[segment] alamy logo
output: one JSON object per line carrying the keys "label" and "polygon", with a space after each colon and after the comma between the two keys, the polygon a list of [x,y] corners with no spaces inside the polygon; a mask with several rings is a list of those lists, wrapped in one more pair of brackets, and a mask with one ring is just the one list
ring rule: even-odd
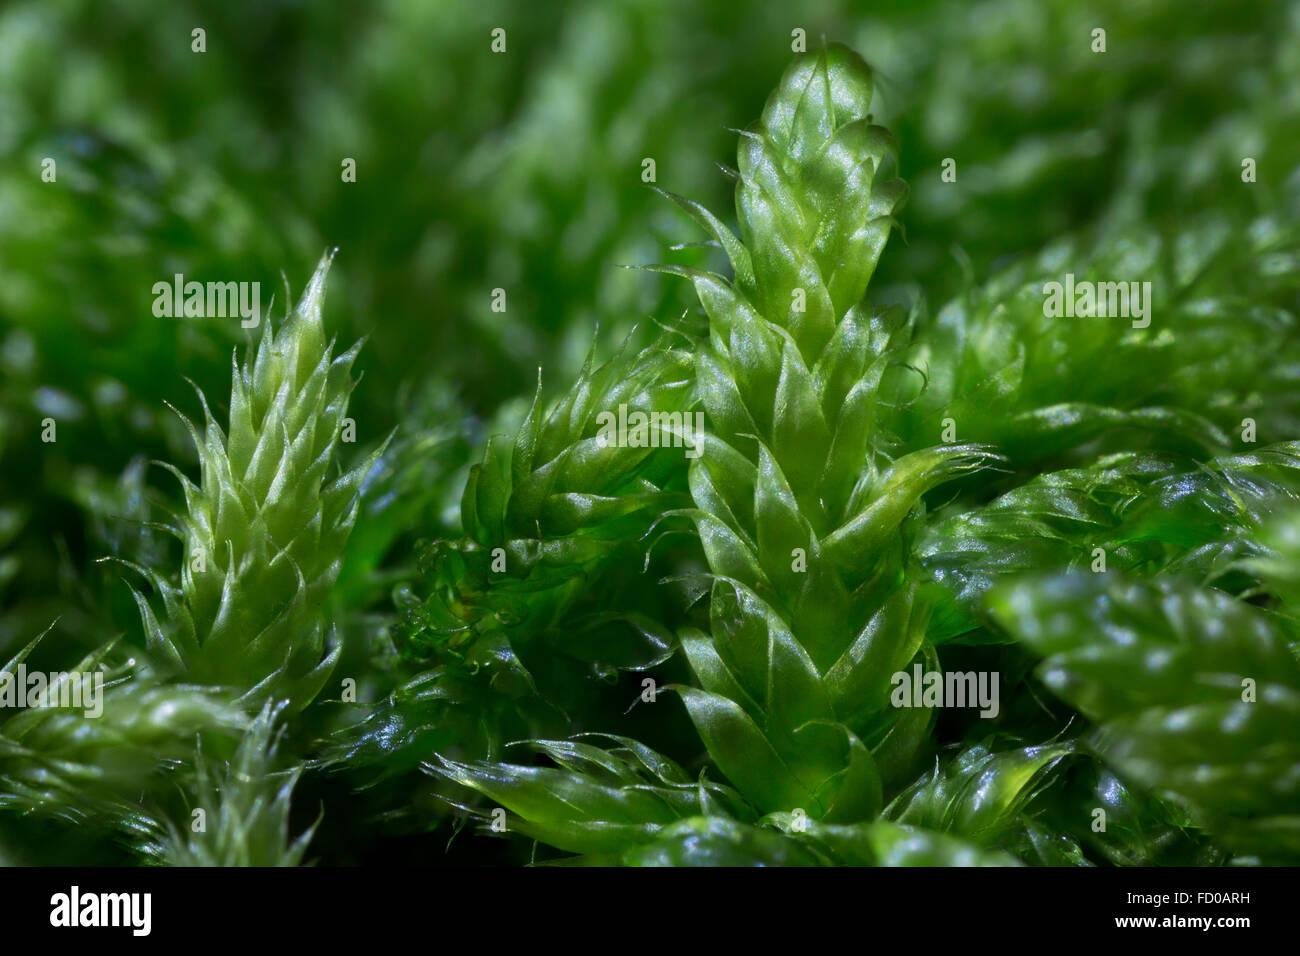
{"label": "alamy logo", "polygon": [[151,931],[151,893],[81,893],[78,885],[73,885],[68,893],[57,893],[51,897],[50,926],[62,928],[91,927],[130,927],[136,937],[149,936]]}
{"label": "alamy logo", "polygon": [[656,448],[685,448],[685,458],[696,459],[703,452],[704,412],[645,412],[637,410],[629,411],[626,404],[619,404],[617,412],[603,411],[597,415],[598,432],[597,443],[601,447]]}
{"label": "alamy logo", "polygon": [[1076,282],[1073,273],[1067,273],[1064,282],[1050,281],[1044,284],[1044,315],[1049,318],[1119,317],[1132,319],[1132,328],[1146,328],[1150,325],[1151,295],[1151,281],[1094,282],[1087,280]]}
{"label": "alamy logo", "polygon": [[210,282],[186,281],[180,273],[174,275],[172,282],[159,281],[152,286],[154,296],[153,313],[154,317],[183,318],[219,318],[240,317],[242,328],[254,328],[260,323],[260,282]]}
{"label": "alamy logo", "polygon": [[103,713],[102,693],[105,675],[102,671],[82,672],[52,672],[28,671],[24,664],[19,664],[16,671],[0,670],[0,708],[55,708],[81,710],[86,718],[99,718]]}
{"label": "alamy logo", "polygon": [[898,708],[956,708],[979,707],[981,718],[995,718],[1000,711],[999,694],[999,676],[998,672],[925,671],[920,663],[913,665],[912,672],[900,671],[891,676],[891,704]]}

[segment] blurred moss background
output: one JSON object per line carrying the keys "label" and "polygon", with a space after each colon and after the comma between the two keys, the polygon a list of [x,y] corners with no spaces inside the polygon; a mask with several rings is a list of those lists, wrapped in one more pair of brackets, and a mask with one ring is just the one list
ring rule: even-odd
{"label": "blurred moss background", "polygon": [[[138,624],[117,570],[94,562],[110,554],[158,566],[165,548],[147,522],[175,493],[146,466],[151,458],[193,462],[193,449],[167,403],[194,409],[190,380],[211,397],[227,392],[231,353],[246,337],[235,320],[154,318],[151,286],[178,273],[200,281],[261,281],[263,290],[300,290],[323,249],[338,246],[328,317],[341,342],[368,335],[356,403],[359,454],[401,427],[373,480],[340,591],[357,610],[382,605],[412,539],[452,529],[460,473],[487,431],[518,416],[537,379],[566,384],[597,334],[605,348],[638,322],[671,322],[688,307],[690,289],[619,265],[702,261],[716,251],[677,243],[694,232],[642,182],[643,159],[654,159],[658,185],[725,210],[733,132],[753,120],[791,54],[792,30],[851,44],[880,70],[880,120],[896,133],[912,198],[902,217],[907,239],[888,248],[873,294],[938,302],[1067,233],[1095,234],[1137,223],[1174,237],[1190,218],[1234,230],[1264,214],[1295,218],[1300,204],[1300,5],[1274,0],[1189,5],[1181,0],[892,0],[741,4],[726,0],[579,0],[546,2],[379,0],[375,2],[15,0],[0,9],[0,655],[58,620],[58,639],[88,649]],[[1245,156],[1259,164],[1256,188],[1223,194]],[[959,188],[940,182],[941,164],[956,160]],[[41,442],[44,419],[57,420],[58,442]],[[57,182],[41,181],[43,159],[57,161]],[[492,29],[506,30],[506,52],[491,51]],[[193,29],[206,30],[206,53],[191,51]],[[356,183],[342,182],[341,162],[356,160]],[[507,290],[507,311],[491,310],[495,288]],[[1106,30],[1106,53],[1093,52],[1093,29]]]}

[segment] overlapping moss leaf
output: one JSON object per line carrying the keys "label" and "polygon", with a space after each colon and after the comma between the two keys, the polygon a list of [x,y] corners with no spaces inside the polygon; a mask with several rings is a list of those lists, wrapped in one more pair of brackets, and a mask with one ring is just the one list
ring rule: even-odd
{"label": "overlapping moss leaf", "polygon": [[215,420],[204,401],[204,432],[185,420],[200,454],[201,478],[197,485],[177,470],[187,503],[175,531],[185,544],[179,585],[145,568],[164,603],[161,621],[142,596],[138,600],[151,652],[167,667],[205,684],[240,688],[249,704],[284,699],[301,709],[321,691],[338,655],[322,612],[358,510],[359,487],[371,461],[340,474],[337,452],[345,429],[352,365],[360,345],[335,356],[320,315],[329,260],[322,261],[294,312],[279,331],[268,320],[252,361],[234,365],[228,435]]}
{"label": "overlapping moss leaf", "polygon": [[1046,686],[1096,723],[1089,744],[1128,780],[1188,807],[1201,825],[1243,857],[1279,862],[1297,859],[1297,795],[1300,791],[1300,669],[1293,647],[1296,636],[1286,620],[1224,594],[1175,580],[1142,582],[1120,576],[1079,573],[1041,576],[1005,586],[992,598],[999,621],[1018,639],[1044,658],[1038,672]]}

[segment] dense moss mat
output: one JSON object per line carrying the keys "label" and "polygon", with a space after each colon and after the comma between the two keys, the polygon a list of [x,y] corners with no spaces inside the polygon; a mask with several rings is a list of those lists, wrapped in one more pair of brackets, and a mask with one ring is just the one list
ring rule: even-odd
{"label": "dense moss mat", "polygon": [[[572,861],[607,864],[1272,864],[1300,859],[1300,672],[1296,668],[1300,422],[1300,4],[1035,1],[762,4],[742,17],[726,2],[379,2],[362,9],[289,3],[16,2],[0,10],[0,653],[6,673],[63,673],[62,691],[102,689],[95,718],[75,708],[0,707],[0,862],[219,865]],[[175,278],[257,284],[261,317],[158,315],[156,285]],[[917,670],[998,678],[996,707],[909,706],[894,681]],[[1136,282],[1125,316],[1083,317],[1047,307],[1047,290],[1069,277],[1070,289]],[[644,415],[640,438],[607,429]]]}

